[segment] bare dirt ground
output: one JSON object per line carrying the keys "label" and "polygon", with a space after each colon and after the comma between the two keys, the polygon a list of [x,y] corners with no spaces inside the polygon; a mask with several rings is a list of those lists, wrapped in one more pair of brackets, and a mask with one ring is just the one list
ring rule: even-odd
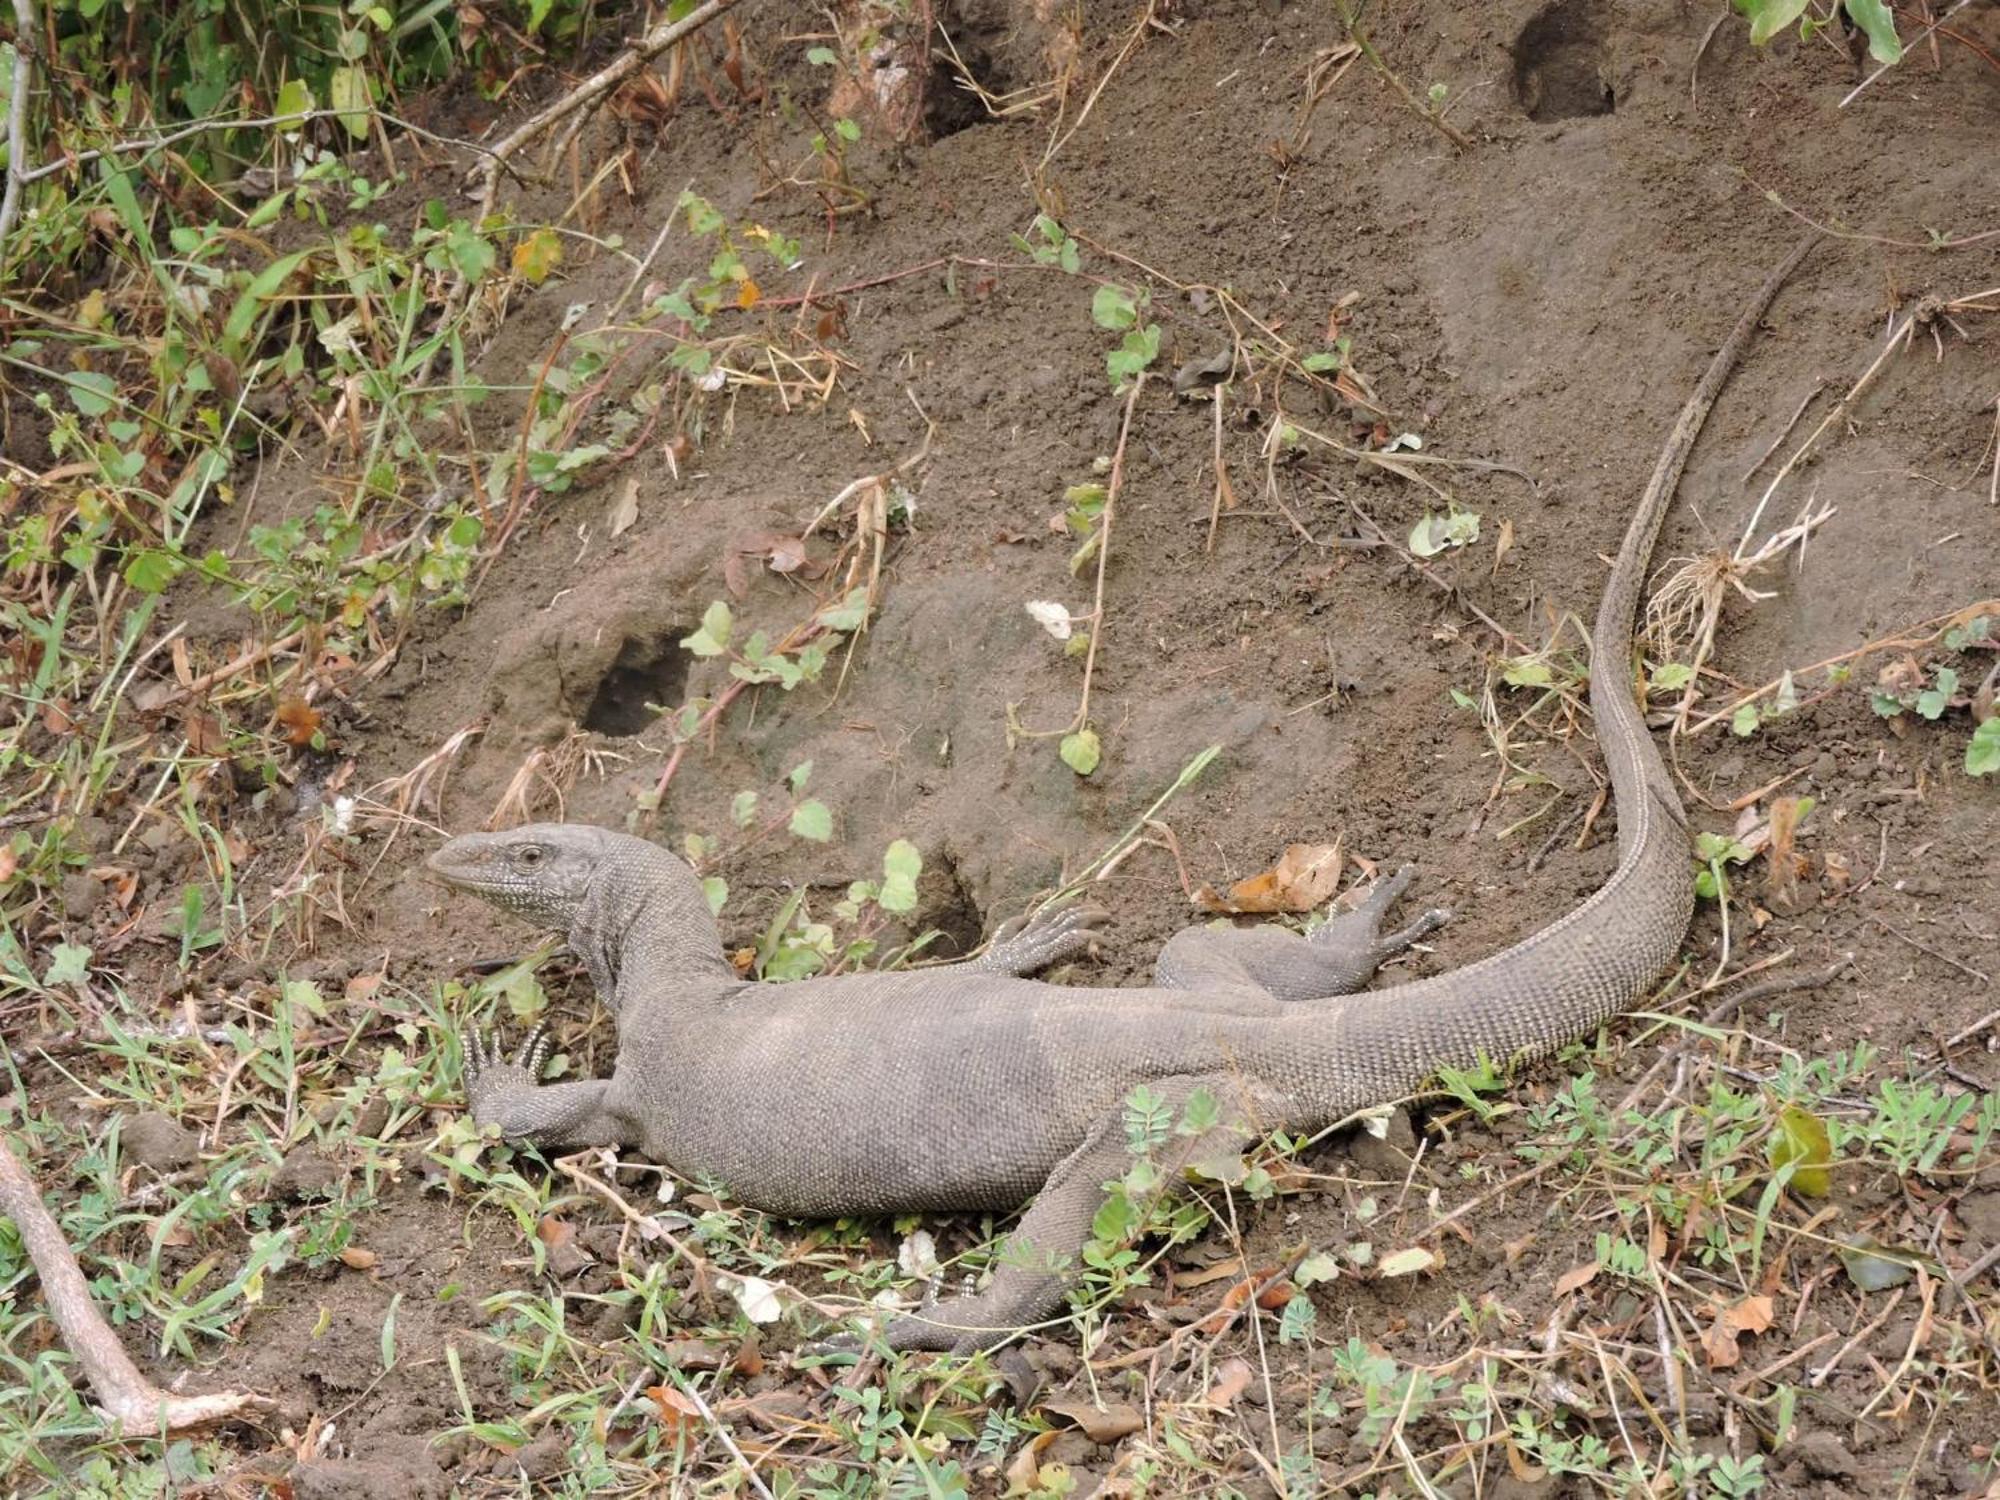
{"label": "bare dirt ground", "polygon": [[[1221,887],[1303,841],[1422,871],[1414,899],[1458,914],[1394,980],[1492,953],[1580,900],[1614,859],[1575,673],[1610,552],[1689,386],[1755,286],[1811,221],[1838,227],[1781,295],[1695,453],[1656,562],[1732,550],[1779,465],[1914,317],[1909,336],[1770,500],[1756,539],[1825,509],[1809,541],[1726,593],[1699,697],[1672,746],[1698,830],[1757,827],[1779,794],[1810,796],[1798,893],[1773,896],[1763,856],[1736,867],[1728,932],[1705,900],[1664,1012],[1701,1017],[1716,970],[1848,971],[1700,1030],[1631,1020],[1520,1076],[1481,1111],[1448,1096],[1299,1157],[1275,1202],[1244,1199],[1088,1334],[1062,1328],[971,1376],[862,1370],[904,1436],[886,1440],[791,1351],[824,1329],[805,1311],[754,1332],[662,1243],[527,1156],[463,1174],[455,1092],[395,1093],[367,1120],[311,1097],[235,1222],[200,1227],[168,1255],[241,1265],[252,1233],[339,1212],[347,1250],[274,1273],[224,1342],[197,1346],[198,1381],[266,1391],[278,1413],[217,1439],[222,1491],[329,1496],[597,1491],[877,1493],[901,1454],[959,1463],[972,1493],[1197,1493],[1619,1493],[1618,1465],[1677,1441],[1726,1465],[1686,1481],[1692,1493],[1994,1494],[1995,1291],[1949,1280],[2000,1241],[2000,1161],[1991,1138],[2000,893],[2000,778],[1965,774],[1971,697],[1995,652],[1930,624],[2000,592],[1992,475],[2000,239],[1935,248],[2000,223],[2000,72],[1960,43],[1927,46],[1843,108],[1857,70],[1838,45],[1749,45],[1741,21],[1671,0],[1389,7],[1371,37],[1416,95],[1444,83],[1461,151],[1355,60],[1331,6],[1201,1],[1159,9],[1114,69],[1134,17],[1092,14],[1070,107],[968,122],[925,146],[849,148],[866,210],[829,218],[814,195],[772,180],[815,127],[785,101],[823,99],[806,7],[751,8],[743,21],[763,99],[690,97],[576,225],[643,252],[689,187],[725,216],[800,239],[796,270],[759,265],[760,305],[722,314],[729,330],[779,340],[801,319],[838,366],[824,401],[784,370],[707,395],[682,449],[664,425],[633,458],[534,503],[464,609],[423,616],[385,674],[327,708],[332,754],[299,766],[291,806],[242,812],[245,887],[278,882],[316,791],[401,776],[466,728],[438,807],[445,830],[485,826],[528,766],[520,810],[658,833],[728,833],[737,792],[775,790],[805,760],[834,838],[723,840],[727,938],[751,948],[795,889],[826,905],[903,837],[926,861],[917,923],[964,947],[1117,839],[1206,745],[1223,751],[1094,892],[1115,918],[1092,981],[1135,982],[1190,912],[1180,875]],[[421,999],[528,937],[421,877],[429,834],[367,847],[339,924],[268,958],[346,1011],[380,1007],[340,1064],[350,1079],[386,1078],[469,1002]],[[847,485],[905,463],[871,621],[816,685],[746,692],[682,760],[651,815],[671,736],[648,707],[720,692],[730,679],[680,648],[715,599],[777,638],[839,586],[766,560]],[[1122,421],[1091,299],[1104,282],[1149,290],[1162,348],[1132,411],[1089,708],[1103,760],[1087,779],[1007,724],[1061,727],[1075,709],[1081,669],[1022,607],[1029,599],[1092,607],[1092,569],[1071,576],[1064,492],[1101,476]],[[546,284],[517,293],[481,362],[491,434],[513,431],[570,304],[616,302],[632,266],[576,247]],[[676,1221],[714,1263],[822,1293],[899,1235],[702,1214]],[[1815,1110],[1851,1125],[1829,1195],[1761,1197],[1769,1159],[1742,1114],[1795,1098],[1816,1058]],[[1350,339],[1346,393],[1241,367],[1222,404],[1170,390],[1172,372],[1264,333],[1308,354]],[[1417,571],[1404,543],[1444,498],[1406,477],[1273,430],[1286,423],[1369,452],[1414,433],[1422,456],[1506,466],[1420,468],[1480,529]],[[1203,1319],[1232,1283],[1309,1250],[1339,1259],[1304,1336],[1273,1306],[1215,1332]],[[1883,1082],[1966,1103],[1928,1166],[1897,1170]],[[1036,81],[1002,38],[963,16],[945,22],[995,93]],[[1918,1277],[1866,1291],[1835,1252],[1852,1235],[1921,1253]],[[263,521],[317,503],[311,455],[241,486]],[[1571,1079],[1588,1070],[1605,1109],[1667,1059],[1636,1105],[1658,1134],[1594,1133]],[[573,1067],[607,1071],[613,1038],[551,973]],[[1022,254],[1041,195],[1079,246],[1077,275]],[[1940,715],[1878,713],[1870,691],[1933,688],[1941,664],[1962,683]],[[647,275],[670,289],[711,254],[681,218]],[[1708,718],[1790,671],[1797,708],[1747,722]],[[27,1072],[42,1107],[101,1130],[63,1072]],[[817,560],[854,556],[851,502],[806,549]],[[1095,1394],[1139,1423],[1084,1432],[1063,1411]],[[187,640],[220,661],[243,621],[193,617]],[[374,211],[385,219],[451,187],[444,162]],[[932,1223],[946,1255],[985,1242],[996,1225]],[[1953,24],[2000,50],[2000,10],[1981,4]],[[1913,644],[1858,656],[1844,681],[1815,666],[1902,631]],[[520,197],[522,218],[555,217],[575,192]],[[1382,1276],[1383,1256],[1421,1245],[1425,1270]],[[1538,1144],[1558,1166],[1502,1192]],[[668,1391],[650,1417],[613,1403],[655,1385]],[[205,1149],[278,1123],[234,1116]],[[586,178],[609,137],[595,125],[578,142]],[[1315,57],[1333,80],[1301,126]],[[1689,1209],[1726,1161],[1736,1187]]]}

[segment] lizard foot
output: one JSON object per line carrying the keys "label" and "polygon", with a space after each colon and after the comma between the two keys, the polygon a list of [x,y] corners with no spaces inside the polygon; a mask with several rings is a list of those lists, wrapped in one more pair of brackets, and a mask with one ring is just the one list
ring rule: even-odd
{"label": "lizard foot", "polygon": [[811,1354],[840,1354],[861,1352],[868,1346],[869,1334],[878,1330],[890,1350],[947,1350],[952,1348],[952,1337],[931,1338],[929,1342],[910,1342],[910,1330],[922,1329],[925,1337],[942,1333],[951,1334],[953,1330],[941,1330],[933,1320],[938,1307],[944,1274],[941,1268],[927,1278],[924,1292],[914,1313],[895,1314],[882,1323],[879,1313],[872,1312],[862,1315],[867,1332],[839,1332],[803,1345],[804,1352]]}
{"label": "lizard foot", "polygon": [[1104,909],[1087,903],[1073,903],[1057,907],[1045,907],[1029,915],[1012,918],[996,929],[990,946],[973,963],[984,971],[1023,976],[1086,951],[1101,936],[1110,916]]}
{"label": "lizard foot", "polygon": [[504,1123],[510,1105],[537,1090],[540,1074],[548,1059],[550,1047],[548,1027],[545,1023],[536,1025],[509,1062],[492,1032],[483,1035],[469,1027],[461,1033],[464,1085],[474,1120],[479,1124]]}
{"label": "lizard foot", "polygon": [[1449,909],[1435,908],[1425,911],[1416,921],[1394,933],[1382,936],[1379,930],[1383,918],[1412,882],[1416,872],[1414,866],[1406,865],[1378,881],[1366,897],[1350,911],[1327,921],[1312,934],[1311,941],[1318,945],[1356,950],[1378,963],[1402,951],[1452,919]]}

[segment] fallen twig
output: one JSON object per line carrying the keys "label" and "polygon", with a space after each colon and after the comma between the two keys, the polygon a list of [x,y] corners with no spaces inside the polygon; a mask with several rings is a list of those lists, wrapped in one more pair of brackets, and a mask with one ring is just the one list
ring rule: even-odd
{"label": "fallen twig", "polygon": [[7,1139],[0,1137],[0,1214],[12,1219],[40,1279],[44,1300],[64,1342],[82,1367],[106,1419],[120,1432],[169,1432],[215,1423],[271,1407],[266,1398],[236,1391],[194,1396],[171,1395],[154,1385],[136,1368],[97,1307],[65,1236],[42,1202],[34,1182]]}
{"label": "fallen twig", "polygon": [[739,0],[708,0],[680,19],[664,22],[649,30],[608,65],[515,128],[494,145],[477,170],[477,199],[482,219],[491,210],[500,172],[517,152],[570,115],[594,105],[651,60],[737,4]]}

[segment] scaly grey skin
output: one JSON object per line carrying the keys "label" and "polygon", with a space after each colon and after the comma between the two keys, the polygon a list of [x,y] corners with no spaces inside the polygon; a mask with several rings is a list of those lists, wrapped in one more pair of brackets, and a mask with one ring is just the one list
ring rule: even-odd
{"label": "scaly grey skin", "polygon": [[429,863],[444,881],[566,935],[617,1018],[620,1044],[611,1078],[538,1086],[539,1043],[507,1062],[482,1042],[467,1043],[467,1089],[476,1120],[544,1149],[631,1146],[685,1174],[718,1179],[744,1204],[794,1217],[1028,1208],[987,1289],[891,1322],[892,1346],[965,1351],[988,1346],[1056,1310],[1107,1184],[1130,1165],[1122,1101],[1143,1084],[1175,1109],[1204,1088],[1222,1105],[1224,1124],[1188,1153],[1281,1130],[1307,1134],[1414,1090],[1439,1069],[1540,1054],[1586,1034],[1633,1003],[1678,955],[1694,895],[1682,807],[1632,694],[1633,617],[1660,520],[1708,410],[1777,290],[1810,246],[1809,239],[1773,274],[1713,360],[1681,414],[1625,534],[1596,619],[1589,695],[1618,813],[1619,864],[1601,889],[1552,924],[1504,951],[1444,975],[1359,994],[1381,960],[1443,919],[1435,913],[1387,939],[1375,930],[1409,874],[1383,881],[1363,908],[1304,939],[1283,931],[1187,929],[1168,942],[1147,988],[1058,988],[1007,973],[1062,945],[1061,931],[1033,930],[999,961],[764,986],[743,982],[729,964],[697,878],[684,862],[655,844],[593,827],[548,824],[453,839]]}

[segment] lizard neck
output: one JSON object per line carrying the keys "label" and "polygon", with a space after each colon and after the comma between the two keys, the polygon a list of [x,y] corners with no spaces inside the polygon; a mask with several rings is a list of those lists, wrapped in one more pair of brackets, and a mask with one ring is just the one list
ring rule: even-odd
{"label": "lizard neck", "polygon": [[692,997],[737,985],[741,981],[723,951],[720,935],[701,885],[688,865],[656,846],[642,844],[605,863],[577,911],[567,936],[571,949],[587,966],[602,1003],[621,1015],[626,998],[642,984],[649,990],[665,984]]}

